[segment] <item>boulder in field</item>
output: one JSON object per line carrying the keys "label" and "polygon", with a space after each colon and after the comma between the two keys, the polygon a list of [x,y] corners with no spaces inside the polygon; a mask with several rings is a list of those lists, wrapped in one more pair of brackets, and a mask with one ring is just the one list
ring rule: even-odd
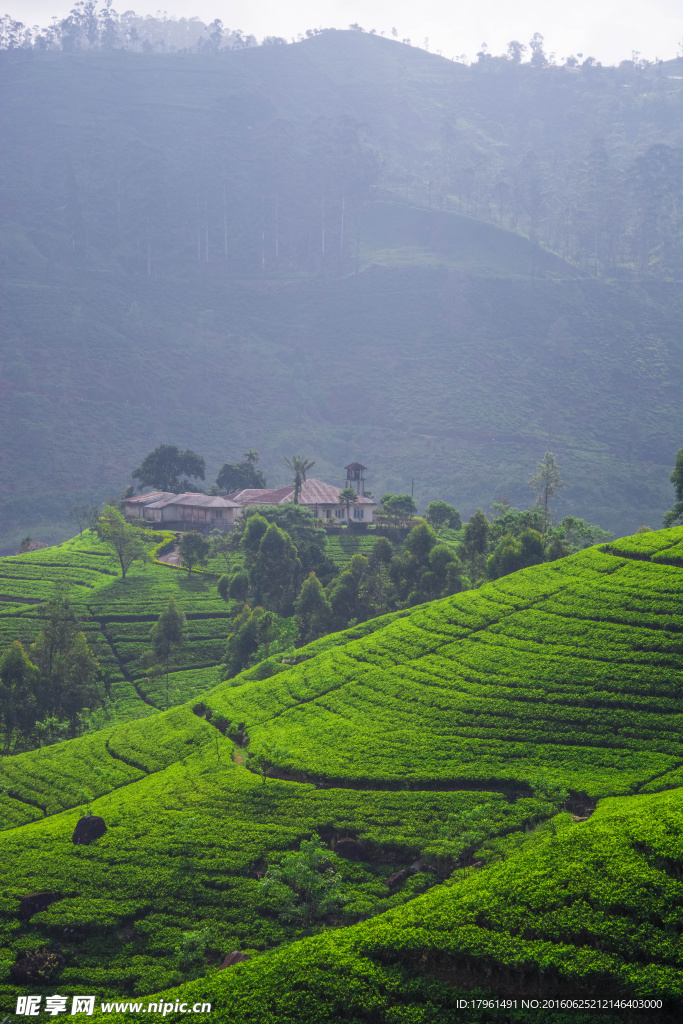
{"label": "boulder in field", "polygon": [[19,955],[17,961],[11,965],[9,971],[11,979],[15,984],[24,985],[46,982],[56,975],[64,965],[64,958],[58,953],[49,949],[43,949]]}
{"label": "boulder in field", "polygon": [[400,887],[407,877],[407,872],[404,870],[400,870],[390,875],[385,881],[387,888],[392,889]]}
{"label": "boulder in field", "polygon": [[38,891],[25,896],[21,898],[19,914],[22,919],[28,920],[35,914],[44,910],[60,897],[51,891]]}
{"label": "boulder in field", "polygon": [[72,842],[77,845],[88,845],[98,839],[108,831],[104,820],[101,816],[89,815],[79,820],[72,836]]}
{"label": "boulder in field", "polygon": [[224,961],[220,965],[218,969],[222,970],[247,960],[251,960],[251,956],[240,951],[233,951],[225,957]]}
{"label": "boulder in field", "polygon": [[350,838],[345,838],[337,841],[334,847],[334,852],[342,858],[355,861],[365,860],[366,856],[365,852],[361,844],[356,839]]}

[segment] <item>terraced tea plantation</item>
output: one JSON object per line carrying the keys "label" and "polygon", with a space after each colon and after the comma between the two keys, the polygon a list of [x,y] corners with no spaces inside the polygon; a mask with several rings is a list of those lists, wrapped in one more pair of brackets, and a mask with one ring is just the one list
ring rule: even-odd
{"label": "terraced tea plantation", "polygon": [[246,721],[253,751],[269,745],[290,753],[274,759],[282,772],[315,781],[401,785],[474,784],[509,790],[524,782],[533,785],[543,780],[596,797],[644,789],[677,779],[683,764],[683,709],[681,702],[683,651],[683,594],[679,528],[594,549],[503,578],[476,591],[424,605],[370,637],[335,648],[269,680],[216,689],[205,698],[212,709],[236,721]]}
{"label": "terraced tea plantation", "polygon": [[[134,565],[122,580],[117,558],[87,530],[81,538],[75,538],[61,545],[0,560],[0,651],[15,639],[30,645],[44,623],[37,605],[52,598],[56,585],[67,587],[69,598],[99,661],[110,677],[113,719],[136,718],[166,706],[166,685],[158,677],[150,678],[144,656],[150,650],[149,632],[172,595],[187,616],[186,641],[175,655],[169,697],[174,705],[188,700],[216,681],[215,666],[221,661],[227,636],[231,610],[216,592],[221,567],[218,559],[212,560],[218,572],[192,572],[156,561],[146,565]],[[169,544],[174,535],[157,533],[150,542],[151,553]]]}
{"label": "terraced tea plantation", "polygon": [[[211,653],[229,609],[216,597],[215,578],[155,565],[94,583],[78,606],[94,635],[101,636],[133,697],[100,732],[0,761],[0,864],[0,1008],[11,1014],[19,994],[90,994],[122,1004],[103,1019],[140,1019],[122,1007],[125,1000],[163,1001],[169,1021],[184,1018],[175,1003],[212,1002],[214,1012],[194,1018],[258,1024],[514,1022],[677,1021],[683,1008],[683,558],[683,528],[624,539],[515,574],[470,592],[385,617],[309,645],[264,673],[252,669],[216,687]],[[171,674],[180,706],[157,712],[138,692],[162,707],[165,691],[144,692],[136,653],[171,592],[184,606],[191,628],[187,664]],[[39,623],[28,586],[3,606],[3,640]],[[108,829],[88,846],[73,843],[73,831],[89,812]],[[86,539],[68,547],[87,573],[102,554]],[[221,970],[223,958],[237,949],[252,959]],[[542,1007],[543,999],[585,1000],[579,1005]]]}

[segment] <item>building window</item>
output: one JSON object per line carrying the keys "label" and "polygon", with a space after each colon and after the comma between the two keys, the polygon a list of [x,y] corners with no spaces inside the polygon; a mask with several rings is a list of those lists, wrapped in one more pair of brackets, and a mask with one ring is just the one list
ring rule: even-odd
{"label": "building window", "polygon": [[332,510],[328,508],[328,509],[323,510],[325,511],[325,517],[326,519],[330,519],[332,514]]}
{"label": "building window", "polygon": [[344,509],[342,508],[339,508],[335,509],[335,517],[339,518],[343,518],[344,516]]}
{"label": "building window", "polygon": [[214,510],[214,517],[217,518],[222,518],[223,514],[222,510],[218,509],[219,510]]}
{"label": "building window", "polygon": [[364,511],[362,508],[358,509],[359,508],[354,508],[353,514],[355,519],[360,520],[364,519]]}

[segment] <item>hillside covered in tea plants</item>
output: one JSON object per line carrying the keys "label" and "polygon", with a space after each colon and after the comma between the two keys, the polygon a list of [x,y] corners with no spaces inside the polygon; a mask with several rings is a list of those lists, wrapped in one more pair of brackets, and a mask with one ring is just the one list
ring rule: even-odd
{"label": "hillside covered in tea plants", "polygon": [[[674,1022],[683,1004],[681,941],[683,788],[683,527],[621,539],[509,575],[471,591],[385,616],[279,656],[213,687],[207,678],[228,612],[207,577],[158,565],[135,568],[125,581],[107,574],[107,560],[88,537],[0,564],[7,591],[0,618],[4,638],[22,637],[40,612],[51,575],[69,577],[86,627],[111,654],[113,717],[79,738],[1,759],[0,999],[9,1013],[19,993],[92,993],[109,1000],[206,1001],[238,1024],[325,1024],[346,1021],[447,1024],[461,999],[596,998],[662,1000],[647,1019]],[[174,706],[165,711],[164,693],[145,693],[132,656],[172,591],[183,604],[194,634],[185,666],[174,666]],[[630,1021],[632,1010],[523,1012],[518,1008],[470,1007],[470,1021]],[[88,846],[72,842],[75,827],[90,816],[108,830]],[[252,959],[221,971],[222,959],[235,950]]]}

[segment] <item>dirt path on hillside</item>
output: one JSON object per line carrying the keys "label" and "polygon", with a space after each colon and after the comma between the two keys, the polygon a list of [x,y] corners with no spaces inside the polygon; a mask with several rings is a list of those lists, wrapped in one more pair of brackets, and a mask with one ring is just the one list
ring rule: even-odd
{"label": "dirt path on hillside", "polygon": [[173,565],[180,565],[179,546],[177,543],[172,550],[163,555],[158,558],[158,561]]}

